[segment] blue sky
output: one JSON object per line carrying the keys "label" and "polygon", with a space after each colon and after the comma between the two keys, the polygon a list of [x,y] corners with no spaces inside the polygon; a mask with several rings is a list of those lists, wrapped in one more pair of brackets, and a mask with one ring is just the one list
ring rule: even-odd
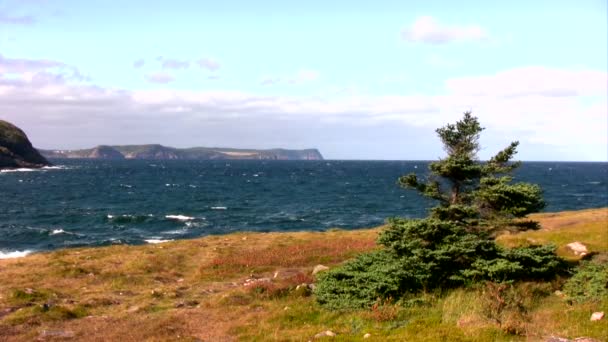
{"label": "blue sky", "polygon": [[486,158],[512,140],[521,141],[519,158],[526,160],[608,160],[607,10],[605,1],[511,1],[502,5],[479,1],[431,1],[412,3],[404,1],[355,2],[351,1],[309,1],[296,5],[281,1],[107,1],[101,2],[34,0],[0,0],[0,117],[22,126],[37,146],[45,148],[81,148],[99,144],[158,143],[179,147],[198,146],[317,148],[329,159],[435,159],[443,154],[433,129],[458,119],[464,110],[472,110],[486,128],[480,157]]}

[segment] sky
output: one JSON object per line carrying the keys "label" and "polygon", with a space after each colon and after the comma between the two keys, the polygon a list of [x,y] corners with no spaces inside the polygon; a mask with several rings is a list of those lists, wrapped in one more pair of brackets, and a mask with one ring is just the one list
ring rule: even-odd
{"label": "sky", "polygon": [[311,0],[293,5],[286,1],[152,1],[0,0],[0,117],[23,128],[36,147],[54,149],[87,148],[102,144],[133,144],[158,143],[173,147],[318,148],[326,159],[429,160],[445,156],[434,129],[462,118],[462,112],[471,110],[484,127],[479,157],[485,160],[514,140],[520,141],[518,160],[608,161],[608,8],[605,0],[488,2],[484,1],[325,1]]}

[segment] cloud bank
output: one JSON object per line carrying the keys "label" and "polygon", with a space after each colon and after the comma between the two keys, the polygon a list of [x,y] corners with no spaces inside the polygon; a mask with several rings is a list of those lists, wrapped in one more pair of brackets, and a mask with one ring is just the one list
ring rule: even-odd
{"label": "cloud bank", "polygon": [[[0,63],[0,111],[3,117],[34,131],[33,141],[41,147],[52,148],[85,147],[103,143],[161,143],[186,146],[197,145],[230,145],[236,147],[319,147],[331,156],[331,151],[356,150],[357,146],[368,151],[368,155],[352,155],[353,158],[373,157],[375,153],[386,153],[380,157],[402,159],[420,158],[435,159],[435,155],[419,156],[407,145],[413,142],[434,144],[433,148],[440,151],[433,133],[434,128],[458,119],[465,110],[472,109],[495,139],[520,139],[523,145],[538,146],[535,156],[542,156],[540,148],[546,150],[546,158],[580,160],[605,160],[607,153],[607,93],[608,75],[602,71],[583,69],[553,69],[533,66],[509,69],[493,74],[446,79],[443,92],[433,95],[398,94],[381,96],[362,93],[330,93],[311,96],[264,95],[234,90],[203,91],[162,89],[152,90],[129,90],[105,88],[74,79],[72,68],[56,61],[1,58]],[[150,82],[165,84],[173,81],[172,76],[161,72],[146,75]],[[296,73],[303,80],[314,80],[319,75],[313,72]],[[396,146],[394,152],[386,152],[387,146]],[[505,141],[497,141],[498,148],[503,146]],[[403,143],[404,149],[396,148]]]}
{"label": "cloud bank", "polygon": [[442,44],[461,41],[482,41],[489,38],[488,34],[484,29],[477,25],[466,25],[462,26],[454,25],[453,26],[443,25],[434,18],[429,16],[421,16],[415,20],[413,24],[402,31],[401,35],[404,40],[412,42],[418,42],[434,44]]}

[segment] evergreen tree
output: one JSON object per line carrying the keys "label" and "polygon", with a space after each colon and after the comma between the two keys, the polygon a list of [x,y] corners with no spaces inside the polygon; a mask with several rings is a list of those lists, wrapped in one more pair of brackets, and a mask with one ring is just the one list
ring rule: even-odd
{"label": "evergreen tree", "polygon": [[403,187],[416,189],[424,195],[439,201],[439,205],[431,210],[431,217],[442,220],[457,221],[464,221],[472,225],[504,224],[513,223],[512,218],[519,218],[542,209],[545,204],[542,198],[542,191],[538,185],[525,183],[512,183],[512,177],[508,176],[522,163],[511,161],[517,151],[518,142],[513,142],[486,162],[479,161],[477,155],[479,148],[479,136],[483,130],[476,117],[465,111],[463,119],[454,124],[450,124],[436,130],[448,155],[445,159],[429,164],[430,176],[426,182],[421,182],[415,174],[400,177],[398,183]]}
{"label": "evergreen tree", "polygon": [[521,164],[511,162],[519,143],[514,142],[486,162],[478,161],[479,136],[483,129],[476,118],[466,111],[463,118],[455,124],[449,124],[436,131],[443,143],[447,158],[429,164],[430,176],[422,182],[417,175],[411,174],[399,178],[398,183],[403,187],[416,189],[424,195],[436,200],[439,204],[431,209],[430,216],[424,219],[390,219],[388,228],[380,234],[378,241],[384,248],[375,252],[364,254],[340,267],[324,273],[320,277],[315,292],[319,303],[329,308],[338,309],[369,307],[379,298],[403,298],[420,291],[464,285],[486,280],[497,281],[510,281],[551,278],[564,269],[564,262],[556,256],[554,246],[533,246],[511,249],[503,249],[495,243],[493,234],[496,230],[514,226],[535,227],[530,221],[523,224],[514,220],[544,208],[541,189],[536,185],[524,183],[512,183],[512,177],[508,175]]}

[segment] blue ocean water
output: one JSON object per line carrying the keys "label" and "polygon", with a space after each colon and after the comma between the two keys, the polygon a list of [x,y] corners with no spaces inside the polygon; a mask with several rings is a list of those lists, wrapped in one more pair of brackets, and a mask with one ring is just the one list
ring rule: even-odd
{"label": "blue ocean water", "polygon": [[[322,230],[334,227],[351,229],[381,225],[388,216],[422,217],[433,204],[416,193],[397,187],[396,182],[398,176],[412,172],[426,174],[428,162],[415,161],[142,161],[55,160],[58,167],[37,171],[0,172],[0,257],[19,251],[37,251],[79,246],[95,246],[121,243],[136,244],[242,231],[273,231]],[[547,203],[546,212],[608,206],[608,163],[525,162],[515,175],[516,180],[538,183],[544,190]]]}

